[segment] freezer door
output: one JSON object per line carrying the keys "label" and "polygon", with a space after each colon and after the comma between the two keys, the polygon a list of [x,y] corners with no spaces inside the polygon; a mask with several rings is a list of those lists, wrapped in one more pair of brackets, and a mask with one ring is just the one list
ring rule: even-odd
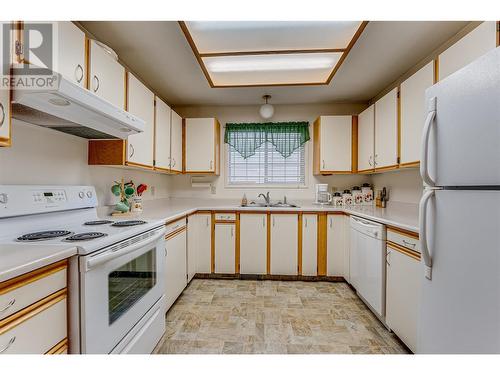
{"label": "freezer door", "polygon": [[[441,186],[500,186],[500,48],[496,48],[462,69],[429,88],[426,92],[429,113],[424,128],[422,141],[421,172],[423,179],[428,185]],[[426,177],[427,172],[430,177],[430,182]],[[435,108],[435,117],[431,114]]]}
{"label": "freezer door", "polygon": [[422,284],[418,324],[418,353],[500,353],[500,191],[438,190],[432,194],[426,205],[427,222],[424,228],[420,228],[421,238],[426,236],[426,244],[432,259],[432,275],[430,279],[425,274],[423,261],[420,280]]}

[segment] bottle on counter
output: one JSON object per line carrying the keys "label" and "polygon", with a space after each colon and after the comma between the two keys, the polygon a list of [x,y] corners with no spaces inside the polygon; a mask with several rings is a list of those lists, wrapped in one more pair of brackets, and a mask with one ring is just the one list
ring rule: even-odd
{"label": "bottle on counter", "polygon": [[369,183],[363,183],[361,189],[363,197],[363,205],[370,206],[373,204],[373,191]]}
{"label": "bottle on counter", "polygon": [[243,207],[247,206],[248,202],[245,192],[244,194],[241,201],[241,206]]}
{"label": "bottle on counter", "polygon": [[362,205],[363,201],[363,195],[360,187],[356,186],[354,186],[351,191],[353,204],[356,205]]}
{"label": "bottle on counter", "polygon": [[335,207],[343,207],[343,198],[340,192],[334,192],[332,196],[332,205]]}
{"label": "bottle on counter", "polygon": [[344,207],[349,206],[351,206],[353,203],[352,195],[350,190],[349,189],[345,189],[342,195],[343,201],[343,205]]}

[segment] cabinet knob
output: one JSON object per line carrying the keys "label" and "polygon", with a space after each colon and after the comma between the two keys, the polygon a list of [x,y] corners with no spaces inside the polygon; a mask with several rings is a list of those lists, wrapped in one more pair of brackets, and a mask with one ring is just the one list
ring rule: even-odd
{"label": "cabinet knob", "polygon": [[132,144],[129,144],[129,158],[130,158],[134,155],[135,151],[135,150]]}
{"label": "cabinet knob", "polygon": [[84,74],[83,67],[79,64],[78,64],[75,69],[75,78],[77,83],[80,83],[82,81]]}
{"label": "cabinet knob", "polygon": [[99,78],[95,75],[94,74],[93,81],[93,91],[96,92],[98,91],[100,84]]}
{"label": "cabinet knob", "polygon": [[5,118],[5,111],[4,107],[2,103],[0,103],[0,127],[4,124]]}

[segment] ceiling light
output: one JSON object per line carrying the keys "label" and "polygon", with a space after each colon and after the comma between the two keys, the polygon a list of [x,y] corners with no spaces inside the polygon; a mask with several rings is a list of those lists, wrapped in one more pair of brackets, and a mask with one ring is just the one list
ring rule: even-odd
{"label": "ceiling light", "polygon": [[274,107],[270,104],[268,104],[268,99],[272,98],[271,97],[271,95],[264,95],[263,98],[265,100],[265,104],[264,104],[261,106],[259,111],[262,118],[267,119],[271,119],[274,114]]}

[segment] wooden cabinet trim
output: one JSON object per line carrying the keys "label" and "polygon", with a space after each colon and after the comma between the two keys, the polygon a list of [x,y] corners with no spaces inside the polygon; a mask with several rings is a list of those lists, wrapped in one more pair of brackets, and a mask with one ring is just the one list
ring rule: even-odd
{"label": "wooden cabinet trim", "polygon": [[303,220],[303,214],[301,211],[298,215],[298,248],[297,261],[298,267],[297,272],[298,270],[298,275],[301,276],[302,274],[302,254],[303,248],[302,250],[303,242],[303,226],[302,228]]}
{"label": "wooden cabinet trim", "polygon": [[390,231],[408,236],[418,240],[419,238],[419,234],[411,231],[395,227],[391,226],[387,226],[387,230]]}
{"label": "wooden cabinet trim", "polygon": [[68,348],[68,340],[69,339],[65,338],[44,354],[60,354],[67,350]]}
{"label": "wooden cabinet trim", "polygon": [[238,213],[236,214],[235,231],[235,273],[238,274],[240,273],[240,214]]}
{"label": "wooden cabinet trim", "polygon": [[215,213],[211,211],[211,273],[215,273]]}
{"label": "wooden cabinet trim", "polygon": [[267,275],[270,275],[271,267],[271,213],[267,212],[267,238],[266,257],[267,255],[266,264],[266,269]]}
{"label": "wooden cabinet trim", "polygon": [[318,213],[317,238],[317,276],[326,276],[327,272],[327,213]]}
{"label": "wooden cabinet trim", "polygon": [[352,130],[351,139],[352,143],[351,150],[351,172],[353,173],[357,173],[358,165],[358,117],[359,116],[356,115],[352,116]]}
{"label": "wooden cabinet trim", "polygon": [[387,241],[387,247],[399,252],[404,255],[408,256],[416,260],[420,261],[421,257],[421,254],[405,248],[397,244],[390,241]]}
{"label": "wooden cabinet trim", "polygon": [[178,229],[172,232],[165,236],[165,240],[169,240],[186,231],[187,229],[187,227],[185,226],[183,227]]}

